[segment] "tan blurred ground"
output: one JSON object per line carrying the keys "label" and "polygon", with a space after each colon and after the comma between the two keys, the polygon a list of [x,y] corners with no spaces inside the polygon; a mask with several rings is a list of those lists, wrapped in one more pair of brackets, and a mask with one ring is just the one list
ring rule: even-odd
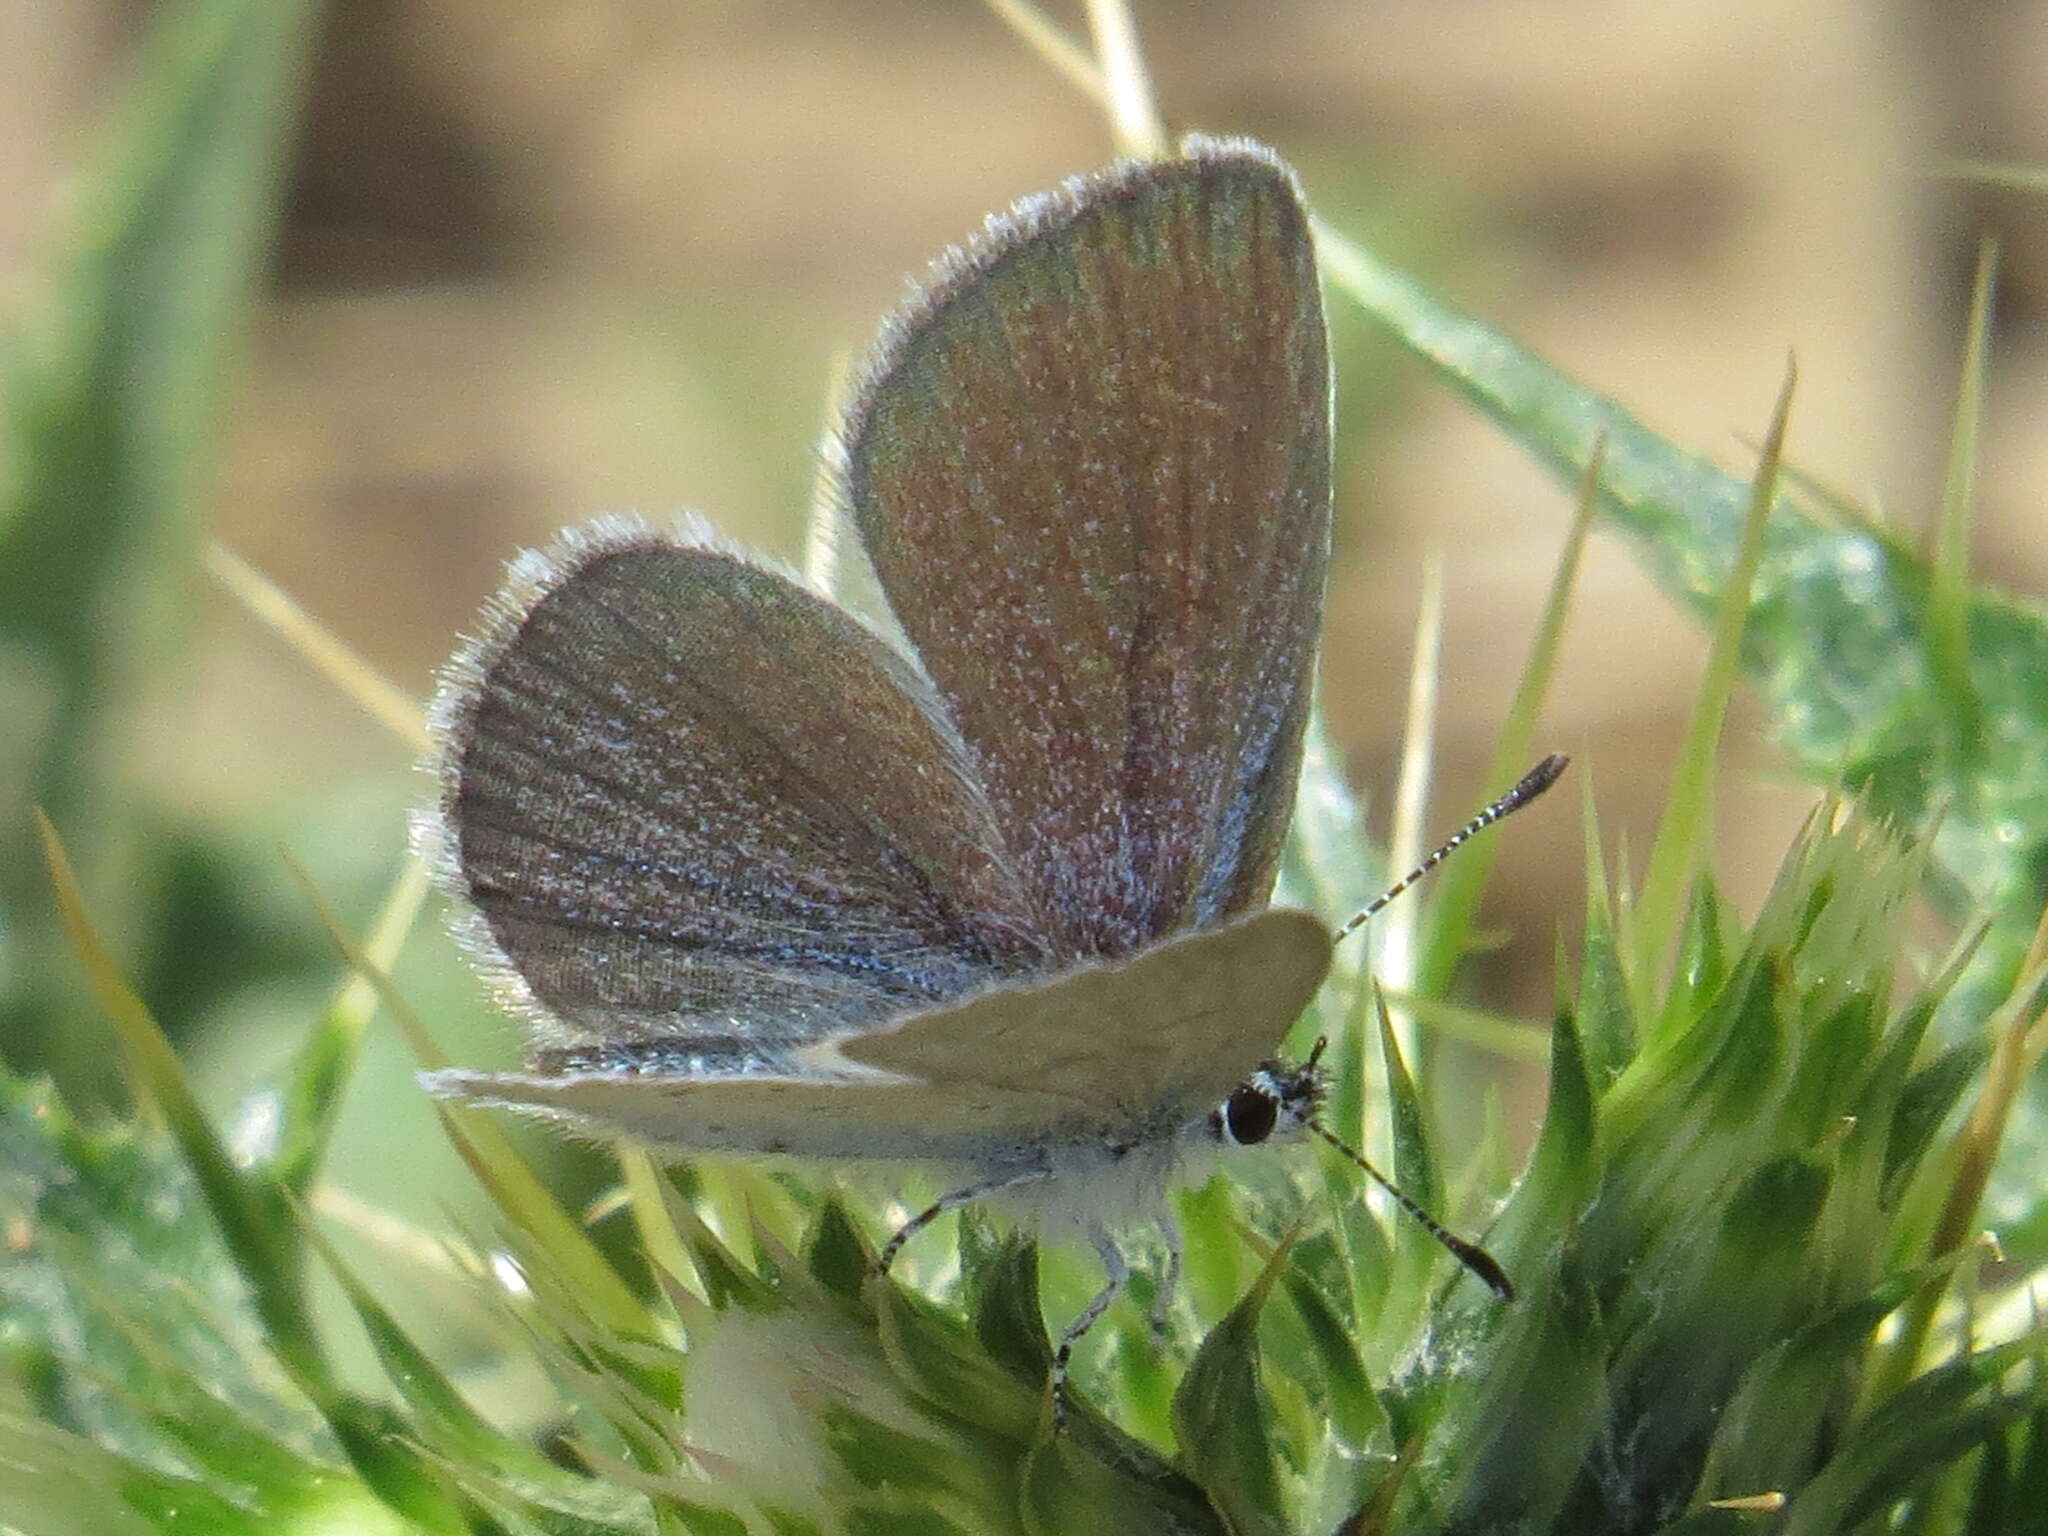
{"label": "tan blurred ground", "polygon": [[[739,536],[790,553],[833,352],[861,345],[907,273],[1004,202],[1108,156],[1097,114],[972,3],[483,4],[483,0],[395,0],[335,7],[272,298],[251,340],[214,525],[407,687],[420,690],[513,548],[599,510],[701,508]],[[1980,235],[1996,234],[2006,257],[1977,550],[1989,577],[2029,593],[2048,585],[2041,486],[2048,453],[2048,368],[2038,316],[2048,275],[2048,215],[2038,199],[1956,189],[1924,173],[1950,153],[2048,160],[2048,6],[1883,6],[1852,0],[1534,5],[1266,0],[1138,6],[1138,20],[1172,122],[1263,137],[1298,164],[1322,212],[1367,242],[1434,253],[1431,281],[1686,443],[1737,464],[1764,423],[1789,348],[1803,369],[1792,450],[1807,467],[1917,526],[1927,515],[1943,449],[1969,271]],[[1418,573],[1428,550],[1443,550],[1449,594],[1441,823],[1466,809],[1566,524],[1567,496],[1411,367],[1390,380],[1343,379],[1340,400],[1393,399],[1347,446],[1326,665],[1332,716],[1360,782],[1384,796],[1394,759]],[[164,713],[175,784],[225,813],[399,761],[404,754],[193,579],[207,610],[199,687]],[[1545,744],[1578,753],[1597,775],[1604,817],[1641,850],[1703,644],[1607,540],[1589,558]],[[124,67],[133,7],[81,1],[0,11],[0,48],[21,78],[0,104],[0,261],[24,271]],[[1564,804],[1513,829],[1496,914],[1529,940],[1529,1006],[1542,1005],[1552,912],[1579,907],[1576,810]],[[1783,784],[1743,713],[1723,812],[1722,870],[1749,903],[1811,796]]]}

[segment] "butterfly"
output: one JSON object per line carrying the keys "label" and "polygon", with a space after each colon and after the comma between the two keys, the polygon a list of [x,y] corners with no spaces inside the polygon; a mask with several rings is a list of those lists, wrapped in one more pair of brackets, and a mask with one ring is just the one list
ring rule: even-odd
{"label": "butterfly", "polygon": [[892,1237],[880,1262],[946,1209],[995,1195],[1094,1193],[1080,1220],[1105,1260],[1108,1284],[1061,1338],[1057,1369],[1128,1276],[1111,1231],[1123,1216],[1155,1213],[1186,1158],[1311,1124],[1324,1087],[1319,1062],[1279,1063],[1280,1041],[1325,980],[1334,936],[1313,914],[1268,906],[1296,789],[1321,622],[1331,525],[1331,370],[1308,215],[1294,175],[1272,152],[1245,140],[1192,139],[1172,159],[1125,162],[1020,203],[945,256],[883,327],[828,451],[842,522],[888,605],[879,625],[697,524],[602,520],[515,561],[477,636],[450,664],[433,712],[442,792],[420,831],[481,967],[534,1032],[528,1071],[425,1073],[430,1091],[689,1152],[945,1163],[962,1182]]}

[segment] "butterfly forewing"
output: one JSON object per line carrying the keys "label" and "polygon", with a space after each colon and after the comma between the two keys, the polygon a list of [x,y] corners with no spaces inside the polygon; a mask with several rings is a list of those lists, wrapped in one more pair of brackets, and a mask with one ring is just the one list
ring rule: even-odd
{"label": "butterfly forewing", "polygon": [[1191,141],[1188,159],[1125,165],[1019,207],[941,267],[932,287],[894,319],[861,377],[839,446],[847,501],[883,589],[958,727],[1033,909],[1062,956],[1119,955],[1265,902],[1294,794],[1327,558],[1330,502],[1329,364],[1306,216],[1289,172],[1266,151],[1242,143]]}
{"label": "butterfly forewing", "polygon": [[496,626],[453,668],[438,715],[446,746],[440,836],[446,875],[474,907],[498,971],[560,1041],[702,1040],[713,1053],[742,1059],[749,1036],[798,1042],[891,1016],[1045,964],[1046,951],[944,714],[915,670],[843,612],[783,577],[721,550],[624,524],[578,536],[521,570],[496,607]]}

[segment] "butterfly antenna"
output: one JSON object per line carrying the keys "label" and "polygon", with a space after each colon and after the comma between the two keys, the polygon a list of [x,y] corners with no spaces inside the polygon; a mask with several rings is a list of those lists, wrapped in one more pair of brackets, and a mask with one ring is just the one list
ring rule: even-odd
{"label": "butterfly antenna", "polygon": [[1551,754],[1534,766],[1512,787],[1431,852],[1417,866],[1375,898],[1336,932],[1335,941],[1350,935],[1424,877],[1463,844],[1482,831],[1536,799],[1555,783],[1570,760],[1562,754]]}
{"label": "butterfly antenna", "polygon": [[1434,1216],[1397,1186],[1362,1155],[1315,1120],[1307,1120],[1307,1128],[1351,1161],[1382,1187],[1397,1204],[1469,1270],[1485,1282],[1503,1302],[1514,1301],[1516,1293],[1512,1283],[1499,1263],[1481,1247],[1450,1232]]}

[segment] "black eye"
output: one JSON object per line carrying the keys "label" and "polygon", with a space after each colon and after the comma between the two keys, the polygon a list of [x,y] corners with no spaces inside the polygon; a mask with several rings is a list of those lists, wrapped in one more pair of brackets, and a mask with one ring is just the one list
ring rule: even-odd
{"label": "black eye", "polygon": [[1263,1142],[1272,1134],[1278,1119],[1278,1102],[1272,1094],[1259,1088],[1247,1085],[1233,1090],[1224,1103],[1222,1111],[1223,1124],[1228,1137],[1238,1145],[1255,1145]]}

